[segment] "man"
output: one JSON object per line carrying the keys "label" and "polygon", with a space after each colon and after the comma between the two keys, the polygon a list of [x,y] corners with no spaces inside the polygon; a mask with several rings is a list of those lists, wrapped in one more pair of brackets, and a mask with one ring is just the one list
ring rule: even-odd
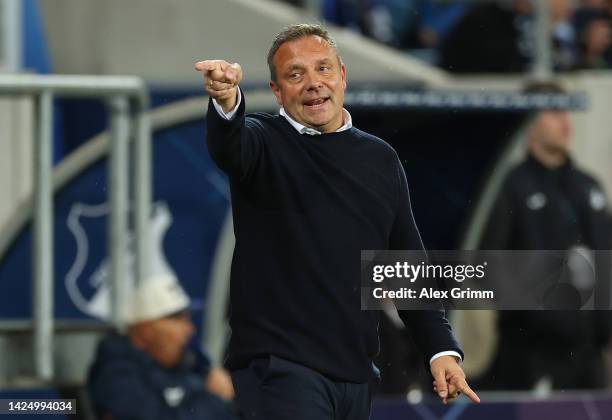
{"label": "man", "polygon": [[186,351],[187,345],[195,330],[188,313],[189,299],[176,279],[171,276],[161,276],[145,280],[136,290],[129,301],[129,324],[127,335],[112,334],[99,344],[95,360],[90,370],[88,388],[94,409],[100,418],[125,419],[193,419],[232,420],[236,418],[223,401],[233,399],[233,388],[228,374],[220,368],[209,368],[207,360],[202,356]]}
{"label": "man", "polygon": [[[570,157],[571,123],[567,110],[548,110],[537,113],[527,131],[527,143],[528,155],[525,161],[512,170],[507,177],[493,209],[480,248],[495,250],[571,250],[577,247],[593,250],[609,250],[612,243],[612,231],[603,190],[597,181],[574,165]],[[539,385],[556,389],[579,389],[603,387],[605,383],[602,351],[609,341],[611,329],[608,312],[598,311],[501,311],[498,318],[500,336],[499,351],[484,385],[496,389],[530,389]],[[561,86],[550,82],[529,85],[528,93],[563,93]]]}
{"label": "man", "polygon": [[[507,1],[473,2],[470,10],[449,33],[440,47],[440,67],[454,73],[524,73],[532,68],[536,52],[534,1],[528,0],[513,0]],[[555,70],[571,70],[575,63],[575,42],[573,30],[569,21],[572,10],[569,0],[549,0],[550,36],[553,44],[552,57]]]}
{"label": "man", "polygon": [[[367,419],[369,415],[373,381],[378,373],[371,360],[378,353],[377,313],[360,310],[360,249],[423,249],[412,215],[404,171],[394,150],[383,141],[352,126],[351,116],[343,107],[347,71],[329,34],[321,26],[301,24],[288,27],[277,36],[269,52],[270,87],[280,106],[280,115],[255,114],[245,118],[245,97],[238,87],[243,75],[240,66],[216,59],[196,63],[196,69],[203,72],[206,90],[211,97],[207,118],[207,141],[212,158],[229,175],[236,241],[231,277],[231,339],[227,363],[232,373],[238,404],[246,417],[270,420]],[[459,362],[462,355],[442,311],[402,313],[403,321],[410,327],[432,370],[438,393],[445,403],[464,391],[474,401],[479,399],[468,386]]]}
{"label": "man", "polygon": [[577,11],[574,18],[574,22],[579,42],[580,52],[580,59],[576,66],[581,69],[608,69],[612,68],[612,17],[608,12],[603,9],[591,7],[585,7]]}

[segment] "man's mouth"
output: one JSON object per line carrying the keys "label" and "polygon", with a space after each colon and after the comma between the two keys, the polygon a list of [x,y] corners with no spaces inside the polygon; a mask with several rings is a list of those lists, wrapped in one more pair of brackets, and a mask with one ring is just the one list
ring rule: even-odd
{"label": "man's mouth", "polygon": [[311,109],[315,110],[320,108],[323,107],[325,103],[330,99],[328,98],[317,98],[304,102],[304,105]]}

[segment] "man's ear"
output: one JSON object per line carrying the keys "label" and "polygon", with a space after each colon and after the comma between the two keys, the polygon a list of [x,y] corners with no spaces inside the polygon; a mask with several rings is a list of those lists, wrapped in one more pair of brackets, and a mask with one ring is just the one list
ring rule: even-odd
{"label": "man's ear", "polygon": [[346,89],[347,85],[346,72],[346,67],[343,62],[342,64],[341,62],[341,76],[343,84],[343,88]]}
{"label": "man's ear", "polygon": [[280,89],[276,83],[274,81],[270,80],[269,85],[273,93],[276,98],[278,104],[281,106],[283,105],[282,102]]}

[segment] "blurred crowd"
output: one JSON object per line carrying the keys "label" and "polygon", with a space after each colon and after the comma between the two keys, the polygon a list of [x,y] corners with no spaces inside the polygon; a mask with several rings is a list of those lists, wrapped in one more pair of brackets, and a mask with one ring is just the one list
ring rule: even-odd
{"label": "blurred crowd", "polygon": [[[534,60],[536,46],[534,0],[490,0],[484,1],[460,0],[321,0],[322,17],[328,22],[355,30],[380,42],[408,52],[452,72],[461,73],[488,72],[524,72],[530,69]],[[556,71],[568,71],[582,69],[612,69],[612,0],[548,0],[550,19],[550,34],[553,45],[553,64]],[[305,1],[292,0],[291,3],[299,5]]]}

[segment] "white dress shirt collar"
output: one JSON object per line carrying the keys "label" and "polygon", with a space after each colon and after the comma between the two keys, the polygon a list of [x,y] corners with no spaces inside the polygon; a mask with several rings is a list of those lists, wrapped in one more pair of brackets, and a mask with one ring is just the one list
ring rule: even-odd
{"label": "white dress shirt collar", "polygon": [[[319,135],[323,134],[323,133],[313,128],[307,127],[296,121],[290,116],[286,112],[282,106],[279,112],[300,134]],[[350,129],[352,126],[352,118],[349,112],[343,107],[343,125],[335,132],[341,132]]]}

